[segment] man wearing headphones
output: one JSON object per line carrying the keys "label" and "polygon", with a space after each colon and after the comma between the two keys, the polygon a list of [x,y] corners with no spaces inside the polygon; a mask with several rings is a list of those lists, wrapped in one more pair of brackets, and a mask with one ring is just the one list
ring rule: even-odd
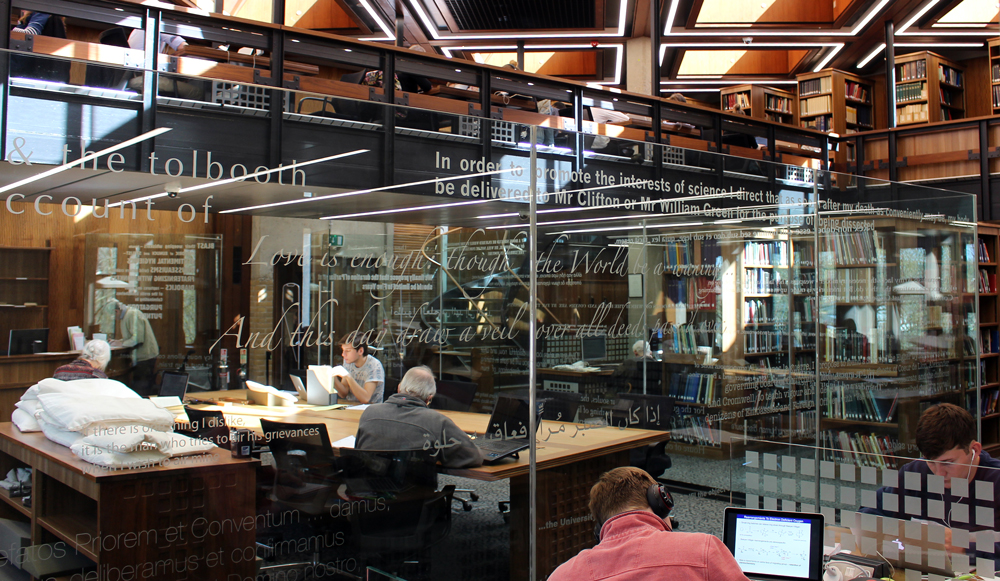
{"label": "man wearing headphones", "polygon": [[[975,418],[966,410],[953,404],[943,403],[929,407],[921,416],[916,427],[916,444],[923,458],[908,463],[900,469],[897,486],[883,486],[877,490],[875,507],[861,507],[860,512],[907,520],[918,519],[939,523],[947,527],[945,534],[946,548],[951,552],[971,552],[975,547],[974,539],[952,546],[952,529],[962,529],[970,532],[991,530],[1000,532],[1000,461],[983,451],[981,443],[975,441],[976,427]],[[912,474],[919,474],[919,489],[913,481]],[[992,547],[984,549],[993,559]]]}
{"label": "man wearing headphones", "polygon": [[556,569],[548,581],[579,581],[613,579],[617,581],[679,579],[686,581],[748,581],[730,552],[718,538],[709,534],[672,532],[668,514],[673,505],[670,493],[643,470],[633,467],[619,467],[604,473],[591,490],[589,508],[597,523],[598,545],[583,551]]}

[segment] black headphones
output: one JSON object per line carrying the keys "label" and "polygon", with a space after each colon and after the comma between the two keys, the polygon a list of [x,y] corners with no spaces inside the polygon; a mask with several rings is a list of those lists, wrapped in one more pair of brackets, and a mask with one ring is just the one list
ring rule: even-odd
{"label": "black headphones", "polygon": [[[674,506],[674,501],[671,494],[667,488],[660,484],[652,484],[647,488],[646,497],[649,507],[654,514],[661,519],[666,519]],[[597,543],[601,542],[601,530],[605,521],[600,521],[595,524],[594,535]]]}

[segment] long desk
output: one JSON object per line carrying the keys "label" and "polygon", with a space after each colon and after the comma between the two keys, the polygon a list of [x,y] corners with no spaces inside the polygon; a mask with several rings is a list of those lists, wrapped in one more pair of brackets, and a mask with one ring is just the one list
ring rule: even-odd
{"label": "long desk", "polygon": [[[69,449],[49,440],[41,433],[22,433],[9,422],[0,423],[0,472],[24,466],[32,468],[32,504],[30,508],[0,488],[0,516],[30,523],[31,544],[62,543],[61,551],[72,553],[74,549],[98,565],[99,577],[76,575],[88,579],[146,579],[164,581],[187,578],[221,581],[255,578],[255,530],[258,523],[254,499],[255,470],[259,461],[233,459],[228,451],[217,449],[209,454],[175,458],[168,466],[110,471],[77,458]],[[186,569],[195,576],[179,574]]]}
{"label": "long desk", "polygon": [[[536,557],[538,576],[544,578],[563,562],[594,544],[593,524],[588,507],[590,489],[601,473],[615,467],[628,465],[630,449],[670,439],[668,432],[607,427],[561,422],[542,421],[536,451],[537,482]],[[528,577],[529,525],[529,463],[526,451],[520,458],[477,468],[444,470],[449,474],[484,481],[510,479],[511,507],[510,549],[511,553],[511,578],[519,581]],[[260,418],[293,423],[324,423],[332,442],[355,434],[362,411],[344,410],[312,411],[309,406],[279,407],[232,405],[204,407],[222,411],[228,422],[259,430]],[[443,411],[465,432],[485,432],[489,418],[487,414]],[[200,393],[198,397],[204,399],[222,396],[247,397],[243,391]]]}

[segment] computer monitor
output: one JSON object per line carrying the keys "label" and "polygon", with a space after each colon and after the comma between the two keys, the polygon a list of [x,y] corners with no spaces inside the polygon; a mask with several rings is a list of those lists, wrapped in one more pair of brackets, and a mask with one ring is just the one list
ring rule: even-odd
{"label": "computer monitor", "polygon": [[43,328],[41,329],[18,329],[10,331],[8,350],[8,356],[13,355],[20,355],[38,353],[48,351],[47,342],[49,329]]}
{"label": "computer monitor", "polygon": [[599,336],[590,336],[581,338],[581,342],[582,360],[589,362],[602,360],[607,358],[606,336],[601,335]]}

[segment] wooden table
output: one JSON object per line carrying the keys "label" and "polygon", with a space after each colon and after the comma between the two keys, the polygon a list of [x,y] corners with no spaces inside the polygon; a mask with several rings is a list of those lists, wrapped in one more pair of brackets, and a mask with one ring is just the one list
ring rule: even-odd
{"label": "wooden table", "polygon": [[[211,60],[222,63],[236,63],[253,67],[259,67],[270,70],[271,59],[266,56],[258,56],[242,54],[235,51],[228,51],[210,47],[198,45],[187,44],[177,52],[177,56],[187,56]],[[318,74],[319,69],[317,65],[288,60],[284,61],[284,72],[292,72],[301,74],[312,75]]]}
{"label": "wooden table", "polygon": [[[64,552],[72,554],[75,549],[99,566],[100,579],[128,579],[173,580],[183,576],[176,573],[187,565],[197,578],[212,581],[253,578],[256,573],[255,525],[259,522],[255,510],[255,471],[259,461],[233,459],[228,451],[217,449],[209,454],[171,459],[171,465],[111,471],[76,458],[69,449],[49,440],[41,433],[22,433],[8,421],[0,424],[0,472],[24,466],[32,468],[32,507],[25,507],[19,498],[13,498],[0,489],[0,506],[4,517],[30,523],[32,545],[48,542],[62,543]],[[135,571],[156,567],[147,577]]]}
{"label": "wooden table", "polygon": [[[544,578],[559,565],[594,543],[593,526],[588,507],[590,489],[601,473],[615,467],[629,465],[629,449],[670,439],[668,432],[607,427],[561,422],[542,421],[536,451],[537,482],[536,555],[539,578]],[[446,469],[445,473],[477,480],[490,481],[510,479],[511,501],[511,578],[519,581],[528,577],[529,525],[529,475],[528,452],[523,452],[520,458],[507,460],[495,465],[464,469]],[[235,424],[259,430],[260,418],[293,423],[324,423],[332,442],[355,434],[362,411],[356,410],[312,411],[310,406],[281,407],[225,405],[205,407],[223,412],[231,426]],[[463,431],[483,433],[490,417],[486,414],[444,411]],[[243,391],[201,393],[200,399],[224,395],[246,397]]]}
{"label": "wooden table", "polygon": [[[462,89],[445,85],[433,86],[426,94],[431,95],[436,95],[479,102],[480,98],[480,93],[476,90]],[[536,110],[536,104],[534,100],[523,97],[505,97],[501,95],[493,94],[491,97],[491,104],[507,107],[513,107],[532,111]]]}

